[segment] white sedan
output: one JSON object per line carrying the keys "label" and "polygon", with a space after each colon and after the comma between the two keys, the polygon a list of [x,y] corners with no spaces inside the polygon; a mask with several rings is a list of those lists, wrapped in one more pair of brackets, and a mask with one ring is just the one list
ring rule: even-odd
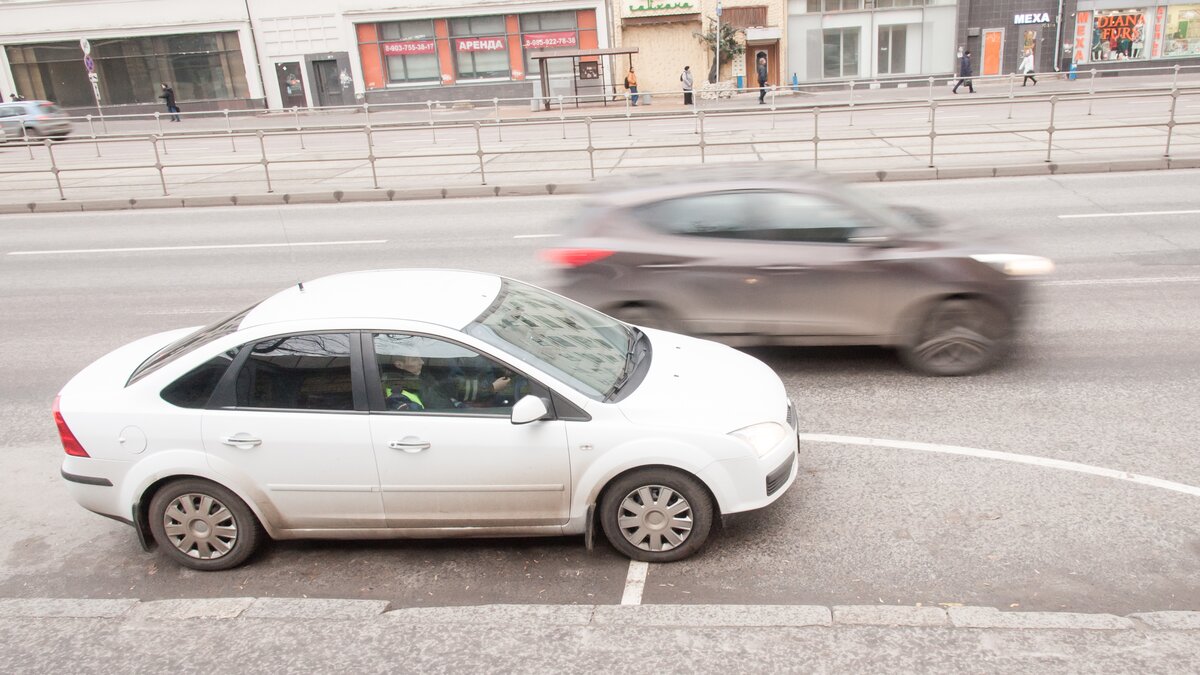
{"label": "white sedan", "polygon": [[263,539],[566,535],[591,534],[598,524],[614,547],[633,559],[660,563],[685,558],[703,545],[715,516],[761,508],[778,499],[796,479],[797,423],[781,380],[768,366],[749,356],[716,343],[629,325],[535,286],[485,273],[439,270],[388,270],[339,274],[293,286],[211,326],[173,331],[143,338],[106,355],[77,374],[60,392],[53,410],[66,454],[61,471],[71,494],[86,509],[133,525],[147,551],[155,544],[184,566],[204,570],[228,569],[245,561]]}

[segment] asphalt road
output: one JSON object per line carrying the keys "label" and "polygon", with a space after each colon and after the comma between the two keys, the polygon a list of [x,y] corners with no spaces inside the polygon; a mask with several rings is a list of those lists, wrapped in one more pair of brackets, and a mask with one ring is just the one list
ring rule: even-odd
{"label": "asphalt road", "polygon": [[[1008,364],[983,376],[954,379],[921,378],[902,369],[890,352],[871,349],[777,349],[754,351],[780,373],[800,411],[802,432],[834,437],[802,444],[800,479],[784,498],[767,511],[731,518],[700,555],[681,563],[650,566],[643,604],[961,604],[1040,610],[1119,613],[1200,608],[1200,465],[1195,418],[1200,406],[1200,248],[1198,172],[1164,172],[870,185],[864,188],[889,201],[921,205],[996,230],[1059,262],[1059,274],[1043,287],[1022,344]],[[256,596],[384,599],[399,607],[498,603],[611,604],[620,603],[630,565],[604,544],[588,554],[580,538],[427,542],[287,542],[271,544],[247,566],[220,574],[189,572],[138,548],[132,529],[84,511],[68,497],[57,474],[61,452],[48,408],[59,387],[86,363],[117,346],[154,331],[208,322],[300,279],[353,269],[399,266],[468,267],[539,281],[549,272],[535,256],[579,203],[569,196],[270,208],[251,207],[0,217],[0,440],[6,468],[0,510],[8,535],[0,539],[0,597],[174,598]],[[965,454],[946,454],[944,446],[996,451],[1117,470],[1116,478]],[[844,436],[883,439],[874,446],[848,444]],[[1160,487],[1130,480],[1135,474],[1172,482]],[[892,447],[892,440],[932,444],[922,449]]]}

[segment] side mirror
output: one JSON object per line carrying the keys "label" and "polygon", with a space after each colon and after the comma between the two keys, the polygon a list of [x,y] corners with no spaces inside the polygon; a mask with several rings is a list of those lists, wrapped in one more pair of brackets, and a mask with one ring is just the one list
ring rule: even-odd
{"label": "side mirror", "polygon": [[517,401],[512,409],[510,421],[515,425],[520,425],[527,424],[542,419],[548,414],[549,410],[546,401],[539,397],[532,395],[526,395]]}

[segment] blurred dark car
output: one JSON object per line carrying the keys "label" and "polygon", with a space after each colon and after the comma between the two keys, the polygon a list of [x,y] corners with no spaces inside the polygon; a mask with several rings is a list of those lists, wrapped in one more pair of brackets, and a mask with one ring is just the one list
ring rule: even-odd
{"label": "blurred dark car", "polygon": [[920,372],[939,375],[962,375],[986,369],[1004,354],[1020,318],[1032,278],[1052,272],[1054,263],[1045,258],[1021,254],[1001,243],[948,227],[931,213],[915,207],[885,207],[828,177],[761,166],[751,169],[688,170],[685,175],[634,179],[585,206],[560,246],[542,253],[560,268],[550,286],[560,293],[631,323],[696,335],[733,345],[880,345],[897,348],[906,363]]}
{"label": "blurred dark car", "polygon": [[[61,139],[69,135],[72,130],[72,123],[68,114],[52,102],[40,100],[26,100],[0,103],[0,121],[19,123],[17,138],[26,135],[30,138],[49,137]],[[24,127],[24,133],[19,129]]]}

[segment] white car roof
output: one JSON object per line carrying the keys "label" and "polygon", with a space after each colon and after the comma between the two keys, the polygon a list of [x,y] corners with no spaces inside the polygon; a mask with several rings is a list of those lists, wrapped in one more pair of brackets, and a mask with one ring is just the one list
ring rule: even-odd
{"label": "white car roof", "polygon": [[458,329],[465,326],[491,305],[499,292],[502,279],[495,275],[471,271],[418,269],[397,269],[343,273],[320,278],[292,286],[268,298],[252,309],[240,324],[240,329],[284,321],[350,318],[372,318],[413,320]]}

